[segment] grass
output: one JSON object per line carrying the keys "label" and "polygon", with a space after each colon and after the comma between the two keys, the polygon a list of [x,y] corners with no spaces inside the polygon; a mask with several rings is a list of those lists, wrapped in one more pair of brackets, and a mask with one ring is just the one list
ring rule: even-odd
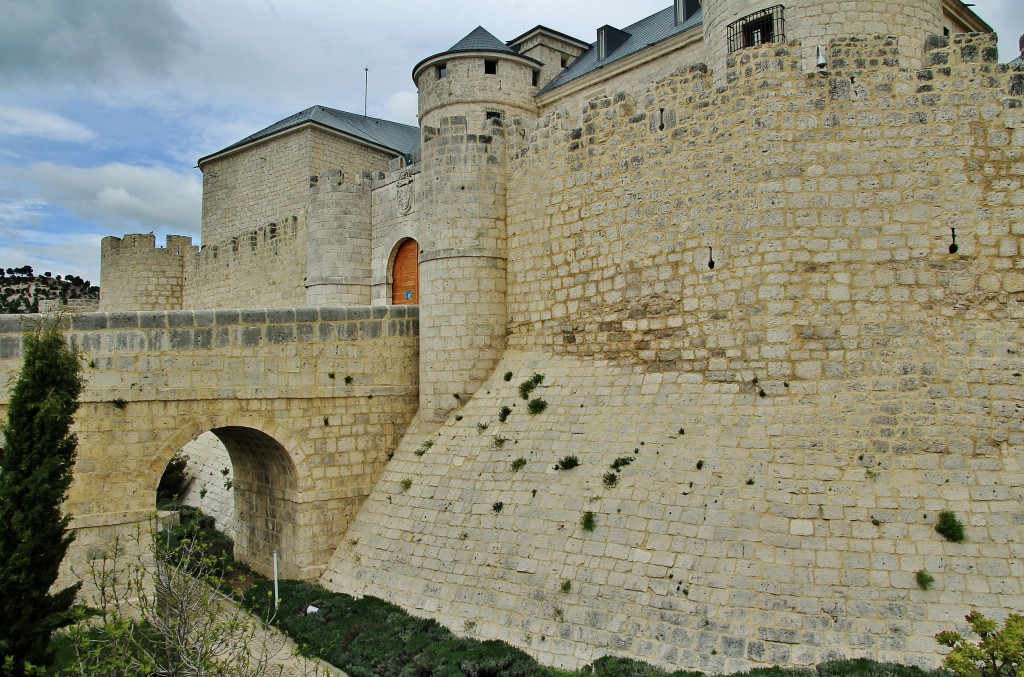
{"label": "grass", "polygon": [[527,462],[525,458],[519,457],[514,460],[510,463],[510,467],[513,472],[517,472],[525,466]]}
{"label": "grass", "polygon": [[936,580],[930,573],[923,569],[915,573],[915,579],[921,590],[930,590]]}
{"label": "grass", "polygon": [[532,416],[543,412],[547,407],[547,402],[540,398],[536,398],[529,400],[526,411]]}
{"label": "grass", "polygon": [[507,406],[503,406],[499,409],[498,418],[499,422],[505,422],[510,414],[512,413],[512,409]]}
{"label": "grass", "polygon": [[604,474],[602,480],[603,485],[608,488],[615,487],[618,481],[619,476],[616,472],[611,471]]}

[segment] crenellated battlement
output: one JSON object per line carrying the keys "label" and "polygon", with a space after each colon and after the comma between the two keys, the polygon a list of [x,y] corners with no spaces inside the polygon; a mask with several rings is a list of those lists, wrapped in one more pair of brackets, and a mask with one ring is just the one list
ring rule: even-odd
{"label": "crenellated battlement", "polygon": [[155,234],[130,234],[120,238],[111,236],[103,238],[101,245],[101,274],[100,311],[130,310],[172,310],[181,308],[182,300],[183,270],[185,258],[199,249],[192,245],[191,236],[167,235],[165,247],[156,247]]}

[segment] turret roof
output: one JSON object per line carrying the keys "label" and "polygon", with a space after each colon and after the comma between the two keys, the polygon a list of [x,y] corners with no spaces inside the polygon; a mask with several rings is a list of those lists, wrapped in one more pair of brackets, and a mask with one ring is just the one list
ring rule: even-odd
{"label": "turret roof", "polygon": [[299,126],[306,123],[315,123],[375,146],[381,147],[401,155],[410,156],[420,145],[420,132],[419,127],[356,114],[323,106],[316,105],[277,122],[219,151],[199,159],[199,165],[214,157]]}
{"label": "turret roof", "polygon": [[488,51],[516,54],[513,50],[481,26],[479,26],[472,31],[445,52]]}

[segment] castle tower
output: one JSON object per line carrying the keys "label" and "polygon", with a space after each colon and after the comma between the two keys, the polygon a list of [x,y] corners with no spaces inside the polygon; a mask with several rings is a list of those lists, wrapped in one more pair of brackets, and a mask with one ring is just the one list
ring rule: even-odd
{"label": "castle tower", "polygon": [[191,237],[170,235],[166,237],[166,247],[156,248],[154,233],[144,234],[129,234],[122,238],[110,236],[103,238],[101,246],[100,312],[125,311],[177,310],[182,308],[182,295],[185,256],[191,251],[198,251],[191,243]]}
{"label": "castle tower", "polygon": [[331,169],[311,178],[308,200],[307,235],[306,304],[312,306],[351,305],[369,305],[371,297],[371,247],[370,176],[347,176],[338,169]]}
{"label": "castle tower", "polygon": [[817,64],[817,46],[826,46],[830,40],[841,37],[858,36],[893,35],[898,38],[899,62],[902,67],[915,68],[921,67],[925,40],[928,35],[943,33],[942,0],[890,0],[881,3],[873,0],[850,0],[836,5],[813,0],[703,0],[703,25],[707,64],[712,70],[716,85],[725,84],[725,68],[729,55],[737,50],[763,43],[799,41],[806,70],[813,70]]}
{"label": "castle tower", "polygon": [[518,54],[480,27],[447,51],[422,60],[412,72],[419,91],[419,111],[422,133],[421,197],[424,220],[421,227],[420,284],[420,415],[429,420],[441,420],[478,388],[497,364],[504,346],[506,330],[505,123],[517,117],[535,117],[534,95],[539,81],[540,62]]}

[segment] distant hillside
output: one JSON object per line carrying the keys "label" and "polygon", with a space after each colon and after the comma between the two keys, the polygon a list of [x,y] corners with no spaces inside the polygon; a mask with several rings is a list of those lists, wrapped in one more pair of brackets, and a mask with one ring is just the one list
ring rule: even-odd
{"label": "distant hillside", "polygon": [[56,301],[66,305],[75,305],[74,300],[99,301],[99,287],[75,275],[61,276],[54,276],[48,271],[40,275],[35,275],[31,266],[24,266],[19,268],[0,268],[0,314],[18,314],[39,312],[40,302],[49,300]]}

